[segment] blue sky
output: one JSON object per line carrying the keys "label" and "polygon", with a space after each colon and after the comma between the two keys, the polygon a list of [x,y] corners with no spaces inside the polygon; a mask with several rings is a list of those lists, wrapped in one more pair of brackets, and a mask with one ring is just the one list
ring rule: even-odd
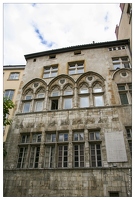
{"label": "blue sky", "polygon": [[3,54],[4,59],[3,61],[3,65],[26,64],[25,60],[24,55],[48,50],[77,45],[85,44],[89,44],[93,42],[93,41],[98,42],[111,41],[116,40],[115,31],[116,24],[119,24],[121,13],[121,11],[118,3],[99,4],[99,3],[94,4],[90,3],[66,3],[39,3],[4,3],[3,8]]}

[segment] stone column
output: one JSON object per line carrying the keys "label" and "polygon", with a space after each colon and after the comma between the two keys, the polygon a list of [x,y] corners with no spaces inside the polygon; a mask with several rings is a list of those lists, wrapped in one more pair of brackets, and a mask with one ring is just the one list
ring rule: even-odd
{"label": "stone column", "polygon": [[49,110],[49,105],[48,100],[49,102],[48,93],[48,87],[47,87],[45,95],[44,106],[43,111]]}
{"label": "stone column", "polygon": [[86,128],[84,131],[85,145],[85,167],[89,167],[89,159],[90,161],[89,155],[90,157],[89,148],[88,135],[88,131]]}
{"label": "stone column", "polygon": [[73,147],[72,140],[72,130],[69,130],[69,134],[68,141],[69,139],[68,153],[68,168],[72,168],[73,164],[73,160],[72,157],[74,156],[72,154],[73,150],[72,152]]}
{"label": "stone column", "polygon": [[74,95],[74,108],[77,108],[78,104],[77,99],[78,95],[77,94],[77,84],[75,82]]}
{"label": "stone column", "polygon": [[93,106],[94,106],[94,99],[92,93],[93,92],[92,87],[89,88],[90,94],[89,98],[90,100],[90,107]]}

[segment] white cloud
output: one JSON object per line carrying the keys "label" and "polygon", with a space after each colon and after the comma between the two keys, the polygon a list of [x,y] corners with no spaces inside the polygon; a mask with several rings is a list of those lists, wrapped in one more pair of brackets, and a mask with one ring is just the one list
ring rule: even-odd
{"label": "white cloud", "polygon": [[[26,62],[24,58],[25,54],[33,53],[47,50],[52,49],[71,46],[83,44],[87,44],[92,43],[92,41],[98,42],[111,41],[116,40],[115,32],[115,28],[116,24],[119,24],[121,13],[120,9],[119,4],[85,4],[81,3],[75,4],[37,4],[33,7],[32,4],[12,4],[4,4],[4,22],[3,26],[4,32],[4,65],[21,64],[25,64]],[[36,28],[38,31],[34,32]],[[52,46],[50,45],[52,42]]]}

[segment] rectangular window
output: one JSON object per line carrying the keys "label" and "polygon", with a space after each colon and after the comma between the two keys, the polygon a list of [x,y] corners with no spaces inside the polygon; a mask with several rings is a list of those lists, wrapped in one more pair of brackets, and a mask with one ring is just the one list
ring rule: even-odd
{"label": "rectangular window", "polygon": [[43,77],[44,78],[54,77],[57,76],[58,70],[58,66],[57,65],[53,66],[45,67]]}
{"label": "rectangular window", "polygon": [[59,146],[58,147],[58,167],[68,167],[68,145],[61,145]]}
{"label": "rectangular window", "polygon": [[126,130],[128,140],[130,138],[132,138],[132,129],[127,127]]}
{"label": "rectangular window", "polygon": [[10,99],[11,101],[13,98],[14,90],[5,90],[4,95],[4,97],[6,97]]}
{"label": "rectangular window", "polygon": [[30,160],[29,167],[32,168],[38,168],[39,156],[40,151],[40,147],[38,146],[31,146],[30,156]]}
{"label": "rectangular window", "polygon": [[22,135],[21,139],[21,143],[29,143],[30,141],[30,136],[28,135]]}
{"label": "rectangular window", "polygon": [[33,98],[32,97],[31,95],[26,95],[25,98],[25,100],[29,100]]}
{"label": "rectangular window", "polygon": [[59,142],[61,142],[68,141],[68,133],[59,133]]}
{"label": "rectangular window", "polygon": [[128,100],[127,95],[126,93],[120,93],[121,104],[128,104]]}
{"label": "rectangular window", "polygon": [[81,108],[85,107],[89,107],[89,97],[80,97],[80,106]]}
{"label": "rectangular window", "polygon": [[102,166],[101,155],[101,151],[100,144],[90,144],[90,152],[91,160],[90,158],[91,162],[91,167],[101,167]]}
{"label": "rectangular window", "polygon": [[132,128],[130,127],[126,127],[126,130],[128,142],[131,155],[132,155]]}
{"label": "rectangular window", "polygon": [[132,95],[132,84],[130,83],[126,84],[121,84],[123,85],[119,84],[116,86],[118,86],[118,90],[120,98],[121,104],[127,104],[132,103],[131,97],[132,97],[131,93]]}
{"label": "rectangular window", "polygon": [[84,73],[84,62],[79,62],[77,63],[70,63],[69,66],[69,75],[81,73]]}
{"label": "rectangular window", "polygon": [[23,113],[31,112],[30,111],[30,102],[25,102],[27,103],[24,103],[23,109]]}
{"label": "rectangular window", "polygon": [[100,132],[98,131],[94,132],[89,132],[89,139],[92,140],[100,140]]}
{"label": "rectangular window", "polygon": [[80,141],[84,140],[84,133],[82,132],[74,132],[74,141]]}
{"label": "rectangular window", "polygon": [[43,101],[37,101],[35,105],[35,111],[42,111],[43,109]]}
{"label": "rectangular window", "polygon": [[20,147],[19,152],[18,161],[17,168],[25,168],[26,160],[28,149],[28,147]]}
{"label": "rectangular window", "polygon": [[45,168],[54,168],[55,164],[55,146],[46,146],[45,149]]}
{"label": "rectangular window", "polygon": [[37,98],[44,98],[45,94],[43,93],[39,93],[37,96]]}
{"label": "rectangular window", "polygon": [[74,145],[74,167],[84,167],[84,144],[76,144],[78,145]]}
{"label": "rectangular window", "polygon": [[51,104],[51,110],[58,110],[58,99],[52,99]]}
{"label": "rectangular window", "polygon": [[94,96],[94,100],[95,106],[104,106],[103,96]]}
{"label": "rectangular window", "polygon": [[113,62],[114,69],[125,68],[131,68],[130,64],[129,59],[128,57],[118,57],[116,58],[112,58],[112,62]]}
{"label": "rectangular window", "polygon": [[54,133],[50,133],[46,134],[46,142],[56,142],[56,134]]}
{"label": "rectangular window", "polygon": [[19,74],[21,73],[16,72],[14,72],[10,74],[9,79],[13,79],[11,80],[15,79],[19,79]]}
{"label": "rectangular window", "polygon": [[64,98],[64,109],[68,109],[72,108],[72,98]]}
{"label": "rectangular window", "polygon": [[32,134],[32,142],[34,143],[41,142],[41,134],[34,133],[36,134]]}

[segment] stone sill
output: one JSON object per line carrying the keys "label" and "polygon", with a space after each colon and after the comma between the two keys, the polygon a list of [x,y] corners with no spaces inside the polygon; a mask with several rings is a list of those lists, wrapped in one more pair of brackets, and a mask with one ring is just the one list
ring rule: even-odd
{"label": "stone sill", "polygon": [[109,170],[124,169],[132,169],[132,167],[84,167],[80,168],[50,168],[52,169],[48,168],[33,168],[19,169],[18,168],[14,169],[4,169],[4,171],[27,171],[31,170],[29,171],[36,170],[46,170],[50,171],[61,170],[59,171],[64,170],[62,171],[67,170],[74,170],[72,171],[81,170]]}
{"label": "stone sill", "polygon": [[111,108],[120,107],[127,107],[132,106],[132,104],[128,104],[126,105],[114,105],[108,106],[110,105],[106,106],[94,107],[80,108],[65,109],[57,110],[50,110],[35,112],[21,113],[16,113],[16,115],[25,115],[38,114],[45,113],[54,112],[58,113],[56,112],[63,112],[67,111],[65,112],[69,111],[84,110],[99,109]]}

